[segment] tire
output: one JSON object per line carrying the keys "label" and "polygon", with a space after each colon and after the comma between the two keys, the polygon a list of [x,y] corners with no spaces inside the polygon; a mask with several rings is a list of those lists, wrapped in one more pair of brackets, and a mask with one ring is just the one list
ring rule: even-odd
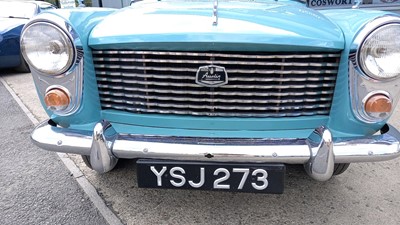
{"label": "tire", "polygon": [[81,155],[81,157],[83,161],[88,168],[93,169],[90,162],[90,156],[86,155]]}
{"label": "tire", "polygon": [[111,171],[117,165],[118,161],[118,159],[117,158],[113,158],[113,160],[111,160],[111,165],[110,163],[109,167],[99,169],[102,170],[99,172],[96,168],[95,170],[91,164],[90,160],[90,156],[88,155],[81,155],[81,157],[86,166],[91,169],[96,171],[101,174],[104,173]]}
{"label": "tire", "polygon": [[346,171],[348,168],[350,164],[351,163],[337,163],[339,164],[335,164],[334,167],[333,175],[339,175]]}

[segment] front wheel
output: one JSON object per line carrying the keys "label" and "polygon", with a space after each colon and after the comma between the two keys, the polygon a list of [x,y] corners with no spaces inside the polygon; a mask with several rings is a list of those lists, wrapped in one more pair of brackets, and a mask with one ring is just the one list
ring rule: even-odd
{"label": "front wheel", "polygon": [[108,158],[110,159],[109,164],[105,165],[95,165],[95,169],[93,166],[91,162],[91,157],[88,155],[81,155],[81,157],[86,166],[91,169],[96,171],[101,174],[104,173],[111,171],[116,165],[118,163],[118,159],[113,157],[112,158]]}
{"label": "front wheel", "polygon": [[338,163],[334,165],[334,168],[333,175],[339,175],[346,171],[348,168],[350,164],[351,163]]}
{"label": "front wheel", "polygon": [[81,155],[81,157],[83,161],[88,168],[93,169],[91,164],[90,161],[90,156],[86,155]]}

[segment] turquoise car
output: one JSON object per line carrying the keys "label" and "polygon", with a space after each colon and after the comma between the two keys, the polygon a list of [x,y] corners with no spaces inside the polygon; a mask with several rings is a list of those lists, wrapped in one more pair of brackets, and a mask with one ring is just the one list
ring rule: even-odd
{"label": "turquoise car", "polygon": [[31,70],[39,97],[50,118],[36,127],[31,136],[37,146],[50,151],[80,154],[88,166],[99,173],[105,173],[113,169],[119,159],[137,159],[138,187],[160,188],[222,190],[243,192],[282,193],[284,189],[285,167],[289,164],[303,165],[309,176],[318,181],[325,181],[345,171],[351,163],[391,160],[399,156],[400,132],[387,122],[396,107],[400,95],[400,17],[395,11],[399,5],[396,1],[365,4],[355,1],[314,1],[304,2],[291,0],[221,1],[140,1],[122,9],[88,8],[63,9],[46,12],[34,18],[24,27],[21,39],[21,51]]}

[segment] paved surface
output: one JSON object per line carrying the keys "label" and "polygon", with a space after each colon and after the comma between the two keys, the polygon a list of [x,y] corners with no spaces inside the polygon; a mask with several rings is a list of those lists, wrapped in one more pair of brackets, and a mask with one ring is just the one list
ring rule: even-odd
{"label": "paved surface", "polygon": [[31,143],[29,136],[33,126],[31,122],[23,112],[5,88],[0,81],[0,179],[0,224],[4,225],[57,224],[62,224],[97,225],[107,224],[103,218],[93,206],[59,158],[57,154],[40,150]]}
{"label": "paved surface", "polygon": [[[344,174],[324,183],[313,181],[304,174],[299,167],[289,167],[286,179],[286,187],[284,195],[269,195],[200,191],[172,190],[157,190],[139,189],[136,184],[135,165],[133,160],[122,160],[115,170],[103,175],[99,175],[87,168],[76,155],[70,155],[88,179],[96,188],[106,202],[127,225],[142,224],[341,224],[375,225],[380,224],[390,225],[400,224],[400,159],[385,162],[375,163],[352,164]],[[41,107],[36,98],[31,96],[36,96],[29,74],[13,74],[4,78],[20,97],[37,118],[47,118],[44,114],[40,113]],[[399,106],[390,122],[400,129]],[[13,139],[13,142],[18,143],[21,139]]]}

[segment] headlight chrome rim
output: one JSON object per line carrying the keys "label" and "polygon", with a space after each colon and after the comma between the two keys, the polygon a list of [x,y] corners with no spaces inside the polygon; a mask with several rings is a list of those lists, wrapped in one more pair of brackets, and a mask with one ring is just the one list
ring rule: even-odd
{"label": "headlight chrome rim", "polygon": [[[27,62],[34,70],[43,75],[54,77],[59,77],[67,75],[71,71],[74,66],[79,60],[77,57],[77,49],[75,44],[74,39],[66,29],[59,26],[49,21],[36,21],[29,24],[25,27],[21,36],[21,51],[23,56]],[[52,29],[55,29],[62,37],[63,35],[64,40],[67,44],[67,46],[63,46],[68,50],[68,58],[65,64],[59,69],[53,71],[49,69],[39,68],[37,64],[36,64],[27,56],[26,47],[23,43],[23,39],[29,30],[36,26],[48,26]],[[52,51],[57,51],[57,48],[61,47],[59,40],[55,40],[51,43],[52,45]]]}
{"label": "headlight chrome rim", "polygon": [[357,34],[353,44],[357,46],[356,51],[356,58],[355,62],[361,75],[368,79],[371,79],[379,81],[391,81],[400,78],[400,72],[393,76],[383,77],[375,74],[370,71],[362,61],[361,53],[363,48],[366,41],[378,32],[385,28],[385,27],[390,26],[396,25],[400,27],[400,18],[395,16],[383,16],[372,21],[368,24]]}

